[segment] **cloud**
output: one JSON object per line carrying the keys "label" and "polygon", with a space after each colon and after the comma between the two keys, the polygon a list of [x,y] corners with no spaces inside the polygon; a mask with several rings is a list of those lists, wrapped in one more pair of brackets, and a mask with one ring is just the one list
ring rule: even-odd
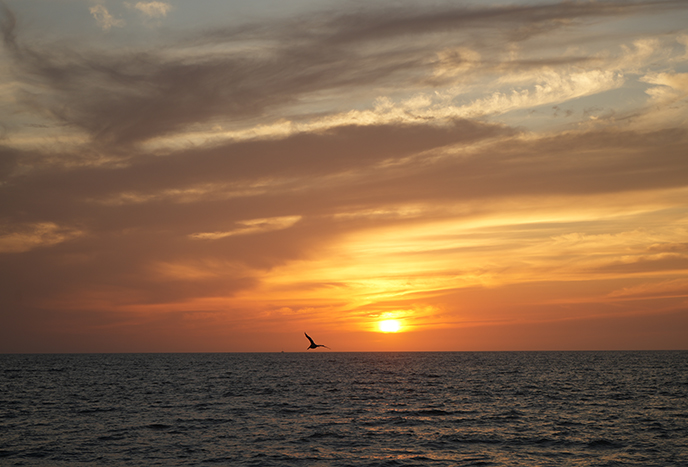
{"label": "cloud", "polygon": [[669,297],[676,296],[684,296],[688,297],[688,280],[684,279],[672,279],[674,280],[652,282],[648,282],[612,291],[608,296],[616,298],[627,298],[638,299],[667,296]]}
{"label": "cloud", "polygon": [[146,16],[150,18],[158,18],[165,17],[172,7],[170,4],[164,2],[156,1],[152,1],[148,2],[137,2],[133,7],[138,10]]}
{"label": "cloud", "polygon": [[268,232],[278,230],[286,229],[292,226],[301,219],[301,216],[285,216],[274,218],[245,220],[236,222],[241,226],[230,231],[220,232],[216,232],[196,233],[189,235],[191,239],[215,240],[237,235],[245,235]]}
{"label": "cloud", "polygon": [[[162,155],[131,151],[128,158],[116,164],[97,165],[72,163],[66,166],[52,165],[69,161],[69,155],[34,154],[33,168],[27,160],[21,183],[9,185],[4,189],[14,198],[15,209],[39,204],[38,194],[49,187],[53,193],[49,203],[59,210],[58,204],[79,201],[116,206],[144,204],[162,206],[207,201],[220,202],[260,202],[281,196],[302,197],[312,189],[328,191],[360,179],[361,196],[365,197],[372,184],[387,189],[385,179],[375,178],[378,171],[382,172],[388,164],[411,158],[396,176],[403,177],[407,170],[419,170],[421,175],[429,167],[421,159],[417,168],[411,161],[419,153],[456,144],[471,144],[514,133],[512,129],[499,125],[458,120],[448,125],[379,125],[337,127],[323,132],[293,134],[285,138],[239,141],[203,148],[185,148]],[[326,199],[314,198],[306,203],[326,203]],[[256,217],[279,217],[265,212]],[[348,197],[356,197],[355,193],[347,193]]]}
{"label": "cloud", "polygon": [[[50,115],[59,122],[79,129],[103,144],[131,144],[189,129],[193,125],[250,118],[291,109],[297,119],[300,113],[332,113],[333,107],[317,108],[319,93],[375,93],[376,88],[398,89],[402,93],[416,93],[438,73],[436,55],[440,52],[440,75],[455,79],[457,71],[449,71],[442,50],[460,50],[461,62],[483,70],[475,61],[495,61],[494,46],[509,43],[509,38],[491,38],[492,46],[479,47],[465,27],[491,33],[528,24],[552,21],[561,28],[570,20],[585,20],[625,13],[641,13],[649,7],[667,9],[681,7],[681,2],[594,2],[545,5],[472,8],[448,7],[418,11],[412,8],[370,9],[351,14],[312,15],[297,20],[221,29],[217,29],[176,44],[175,50],[101,51],[55,49],[48,44],[39,46],[18,41],[15,23],[4,24],[4,35],[16,46],[14,56],[21,80],[41,84],[41,93],[26,93],[22,96],[27,105]],[[540,103],[554,103],[612,89],[622,83],[620,76],[609,69],[580,70],[564,75],[553,70],[542,72],[530,87],[495,91],[463,106],[445,102],[461,94],[460,89],[446,94],[425,111],[403,106],[395,111],[395,118],[450,118],[497,113]],[[91,11],[104,29],[124,24],[112,18],[103,5],[95,5]],[[139,2],[147,12],[163,12],[162,2]],[[386,47],[384,41],[395,39],[409,47]],[[531,66],[542,69],[543,63],[520,61],[520,67]],[[443,35],[441,46],[430,40],[430,33]],[[257,44],[247,48],[244,43]]]}
{"label": "cloud", "polygon": [[571,22],[629,14],[637,14],[653,10],[668,10],[684,8],[679,0],[659,3],[655,1],[625,2],[618,1],[598,2],[565,2],[536,5],[509,5],[479,8],[456,5],[423,8],[405,7],[370,8],[349,14],[316,17],[314,24],[307,24],[310,19],[296,21],[302,26],[318,26],[300,29],[297,34],[304,36],[317,36],[327,44],[358,43],[371,40],[381,41],[406,35],[436,34],[458,30],[478,30],[502,33],[509,40],[521,41],[542,33],[549,33],[554,29],[568,27]]}
{"label": "cloud", "polygon": [[[634,295],[638,283],[670,282],[686,271],[685,214],[688,133],[679,113],[652,127],[640,122],[656,114],[648,107],[680,109],[686,90],[685,75],[678,68],[684,50],[662,34],[642,38],[612,28],[594,36],[589,30],[615,18],[685,9],[685,2],[579,2],[491,7],[373,7],[306,14],[297,17],[160,36],[155,47],[107,35],[87,45],[67,41],[41,42],[7,10],[2,24],[7,68],[3,94],[13,122],[0,149],[0,192],[3,197],[0,269],[11,272],[0,286],[3,317],[15,309],[45,318],[41,310],[79,310],[79,317],[103,315],[103,327],[155,316],[179,320],[183,314],[229,324],[281,326],[287,319],[326,322],[333,313],[345,325],[401,310],[420,325],[445,326],[515,320],[534,298],[555,305],[537,312],[558,314],[568,302]],[[132,4],[146,18],[161,18],[171,10],[162,1]],[[547,131],[531,123],[538,106],[546,106]],[[105,25],[116,21],[104,7],[91,13]],[[590,122],[584,108],[613,117]],[[643,35],[655,35],[659,23],[648,22]],[[568,119],[551,119],[552,106]],[[63,139],[46,138],[45,125]]]}
{"label": "cloud", "polygon": [[121,19],[116,19],[112,16],[104,5],[98,3],[98,5],[91,6],[89,10],[95,19],[99,27],[106,31],[110,30],[113,27],[124,27],[126,23]]}
{"label": "cloud", "polygon": [[0,146],[0,188],[5,180],[11,176],[19,165],[20,158],[21,156],[21,152],[8,147]]}
{"label": "cloud", "polygon": [[487,98],[479,99],[464,107],[460,107],[455,110],[457,116],[479,116],[492,114],[505,113],[513,110],[560,102],[602,92],[620,87],[624,82],[624,78],[614,71],[593,70],[579,73],[569,73],[565,75],[553,72],[544,72],[532,89],[514,90],[507,94],[497,91]]}
{"label": "cloud", "polygon": [[41,222],[31,224],[6,226],[0,230],[0,253],[17,253],[26,252],[37,248],[55,245],[84,235],[84,232],[72,228],[62,227],[52,222]]}
{"label": "cloud", "polygon": [[688,255],[672,254],[668,253],[656,255],[636,257],[614,262],[614,263],[603,266],[598,269],[599,272],[604,272],[617,273],[621,272],[626,273],[648,273],[660,271],[688,271]]}
{"label": "cloud", "polygon": [[668,101],[673,102],[685,98],[688,94],[688,73],[652,73],[642,77],[641,81],[658,86],[650,88],[646,91],[655,101]]}

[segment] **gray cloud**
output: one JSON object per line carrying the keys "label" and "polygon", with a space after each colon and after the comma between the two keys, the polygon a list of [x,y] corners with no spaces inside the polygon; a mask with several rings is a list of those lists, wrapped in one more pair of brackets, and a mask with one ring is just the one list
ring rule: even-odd
{"label": "gray cloud", "polygon": [[[375,97],[390,88],[415,91],[431,82],[438,51],[465,43],[486,52],[478,65],[492,71],[541,69],[548,66],[587,65],[598,59],[583,55],[498,61],[495,54],[511,41],[523,41],[582,21],[686,6],[684,1],[644,2],[615,1],[502,7],[372,8],[349,13],[324,13],[277,23],[196,32],[161,50],[118,51],[32,42],[23,36],[13,13],[4,7],[2,30],[6,51],[11,55],[20,108],[87,134],[86,143],[19,150],[7,141],[0,149],[0,234],[23,246],[0,254],[0,312],[4,316],[27,311],[36,320],[47,319],[42,307],[66,305],[82,300],[73,320],[81,321],[105,301],[109,307],[177,303],[204,297],[226,297],[258,287],[261,274],[294,260],[313,258],[336,238],[369,226],[404,228],[437,215],[462,220],[462,214],[442,212],[444,206],[469,205],[465,218],[496,199],[635,192],[686,187],[688,132],[682,128],[646,129],[580,129],[551,136],[524,136],[520,129],[483,120],[457,119],[440,124],[438,120],[339,125],[323,130],[146,152],[141,143],[217,120],[248,126],[285,117],[294,120],[340,112],[339,103],[308,107],[303,102],[329,92]],[[675,254],[628,264],[612,263],[593,272],[620,274],[680,270],[687,263],[679,244],[658,251]],[[197,233],[242,231],[253,219],[300,218],[283,229],[256,229],[245,235],[228,235],[205,241],[192,236]],[[438,211],[375,217],[355,214],[389,210],[409,204],[438,207]],[[327,282],[295,284],[292,288],[345,287],[344,283]],[[208,47],[246,44],[224,53],[200,52]],[[116,313],[93,322],[109,324],[127,319]],[[47,224],[47,235],[34,233]]]}
{"label": "gray cloud", "polygon": [[299,39],[334,46],[417,36],[427,34],[450,33],[467,30],[502,31],[513,40],[522,40],[540,32],[546,32],[574,21],[623,15],[640,14],[649,11],[658,11],[685,8],[680,0],[642,1],[563,2],[534,5],[509,5],[476,7],[457,4],[438,6],[425,6],[421,8],[409,6],[391,6],[362,8],[354,12],[332,14],[327,12],[278,24],[253,24],[231,29],[217,29],[206,34],[205,38],[210,41],[225,40],[243,40],[268,37],[282,39]]}
{"label": "gray cloud", "polygon": [[[69,49],[55,45],[27,45],[21,40],[14,14],[5,8],[2,26],[5,46],[14,56],[19,81],[39,83],[46,89],[42,93],[25,92],[22,97],[27,106],[49,112],[53,118],[85,130],[97,141],[106,144],[127,144],[174,132],[195,123],[210,121],[215,118],[241,119],[263,115],[267,111],[295,103],[305,96],[328,90],[350,89],[395,83],[412,86],[422,78],[418,71],[433,67],[432,53],[437,52],[437,43],[416,42],[417,37],[429,34],[450,34],[453,39],[441,41],[443,47],[466,42],[465,28],[500,31],[506,26],[526,35],[525,31],[546,23],[559,27],[571,21],[642,12],[648,9],[681,8],[685,3],[676,1],[652,2],[600,2],[482,8],[448,7],[419,10],[410,8],[372,9],[350,14],[321,14],[290,22],[207,32],[200,41],[216,45],[252,40],[263,45],[241,51],[172,58],[171,51],[118,52]],[[405,40],[409,46],[391,48],[365,47],[361,44],[374,44],[383,39]],[[198,38],[179,46],[194,45]]]}
{"label": "gray cloud", "polygon": [[19,163],[20,151],[15,150],[11,148],[0,146],[0,184],[7,178],[11,176],[15,172],[17,168]]}

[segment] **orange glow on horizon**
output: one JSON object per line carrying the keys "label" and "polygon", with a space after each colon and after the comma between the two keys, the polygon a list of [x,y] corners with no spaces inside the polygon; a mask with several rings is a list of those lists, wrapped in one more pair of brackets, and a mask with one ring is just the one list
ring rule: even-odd
{"label": "orange glow on horizon", "polygon": [[[584,2],[575,9],[517,0],[519,15],[495,2],[442,2],[430,13],[416,0],[402,8],[384,2],[364,11],[343,1],[321,10],[321,2],[286,2],[265,17],[257,2],[243,2],[240,15],[224,15],[227,2],[152,2],[159,6],[174,3],[174,14],[146,18],[127,7],[97,18],[80,2],[56,0],[68,22],[55,21],[54,11],[17,0],[3,10],[3,32],[11,47],[0,58],[0,116],[4,128],[0,152],[0,197],[7,199],[0,217],[0,267],[4,288],[0,296],[0,353],[179,351],[305,351],[304,330],[336,351],[398,351],[548,349],[688,349],[688,125],[688,28],[688,2],[659,2],[651,11],[618,1],[612,13],[604,2]],[[509,32],[528,30],[555,10],[557,20],[522,39]],[[333,41],[337,44],[337,59],[327,60],[312,52]],[[468,29],[456,20],[468,13],[481,20]],[[249,58],[252,64],[237,75],[234,65]],[[34,66],[37,57],[51,57],[50,67]],[[127,81],[112,72],[126,62]],[[312,35],[293,30],[295,17]],[[55,41],[43,41],[45,23]],[[366,28],[341,18],[359,17]],[[629,20],[644,26],[631,32]],[[97,56],[98,67],[83,66]]]}

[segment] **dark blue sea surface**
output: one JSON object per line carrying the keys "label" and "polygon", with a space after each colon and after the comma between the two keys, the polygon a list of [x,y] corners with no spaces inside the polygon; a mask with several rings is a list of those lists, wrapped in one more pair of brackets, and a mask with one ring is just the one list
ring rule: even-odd
{"label": "dark blue sea surface", "polygon": [[347,466],[688,466],[688,352],[525,352],[445,353],[342,353],[319,351],[303,353],[221,354],[0,355],[0,465],[108,465]]}

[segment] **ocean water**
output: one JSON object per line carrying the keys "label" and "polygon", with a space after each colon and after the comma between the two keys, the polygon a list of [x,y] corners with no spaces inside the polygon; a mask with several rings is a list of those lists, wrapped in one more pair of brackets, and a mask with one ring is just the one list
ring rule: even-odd
{"label": "ocean water", "polygon": [[535,352],[435,353],[344,353],[312,351],[302,353],[212,354],[0,355],[0,465],[70,466],[75,465],[185,466],[190,465],[270,466],[688,466],[688,352]]}

